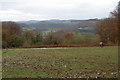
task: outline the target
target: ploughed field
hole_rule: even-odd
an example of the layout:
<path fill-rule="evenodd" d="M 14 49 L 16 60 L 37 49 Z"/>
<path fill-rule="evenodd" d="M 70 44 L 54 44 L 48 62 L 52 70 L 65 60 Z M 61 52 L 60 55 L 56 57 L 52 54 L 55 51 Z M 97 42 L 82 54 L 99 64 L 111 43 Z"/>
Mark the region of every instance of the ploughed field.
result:
<path fill-rule="evenodd" d="M 97 47 L 88 47 L 70 48 L 34 48 L 14 49 L 4 49 L 2 53 L 3 62 L 2 66 L 3 70 L 2 76 L 4 77 L 2 78 L 23 78 L 27 77 L 32 78 L 47 78 L 45 77 L 54 78 L 86 78 L 90 77 L 95 78 L 101 77 L 99 78 L 112 78 L 117 77 L 118 63 L 118 47 L 114 47 L 104 47 L 103 48 Z"/>

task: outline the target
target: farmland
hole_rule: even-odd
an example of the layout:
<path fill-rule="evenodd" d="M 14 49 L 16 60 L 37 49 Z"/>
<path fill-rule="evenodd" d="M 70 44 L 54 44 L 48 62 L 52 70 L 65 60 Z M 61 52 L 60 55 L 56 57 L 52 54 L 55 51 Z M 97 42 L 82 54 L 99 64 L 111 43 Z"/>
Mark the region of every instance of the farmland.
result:
<path fill-rule="evenodd" d="M 42 77 L 43 78 L 47 77 L 52 78 L 50 77 L 57 78 L 65 77 L 70 78 L 85 78 L 90 77 L 94 78 L 98 77 L 107 78 L 112 78 L 117 77 L 118 59 L 118 48 L 114 46 L 115 47 L 106 47 L 102 48 L 98 47 L 88 47 L 70 48 L 41 48 L 43 49 L 38 48 L 30 49 L 26 48 L 22 49 L 4 49 L 2 53 L 3 57 L 3 74 L 2 72 L 3 78 L 23 78 L 25 77 L 38 78 Z"/>

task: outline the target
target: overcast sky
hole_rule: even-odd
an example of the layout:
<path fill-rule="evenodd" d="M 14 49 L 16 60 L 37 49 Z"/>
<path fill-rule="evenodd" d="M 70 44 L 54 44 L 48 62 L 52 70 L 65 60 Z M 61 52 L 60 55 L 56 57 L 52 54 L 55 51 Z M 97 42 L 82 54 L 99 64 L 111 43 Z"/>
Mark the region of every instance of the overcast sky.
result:
<path fill-rule="evenodd" d="M 99 18 L 105 18 L 109 16 L 109 12 L 113 11 L 117 5 L 117 4 L 119 0 L 0 0 L 0 20 L 9 20 L 13 21 L 30 20 L 40 20 L 57 19 L 78 19 L 82 20 L 82 19 Z"/>

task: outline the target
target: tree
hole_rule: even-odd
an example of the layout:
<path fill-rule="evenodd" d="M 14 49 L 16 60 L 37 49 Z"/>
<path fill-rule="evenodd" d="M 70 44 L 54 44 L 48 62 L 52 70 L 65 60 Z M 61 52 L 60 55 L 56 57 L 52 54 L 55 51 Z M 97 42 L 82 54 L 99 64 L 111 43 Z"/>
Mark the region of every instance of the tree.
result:
<path fill-rule="evenodd" d="M 3 32 L 5 30 L 9 31 L 7 33 L 11 35 L 19 35 L 23 32 L 22 31 L 19 24 L 18 24 L 14 22 L 2 22 L 2 28 Z"/>
<path fill-rule="evenodd" d="M 43 41 L 44 44 L 51 45 L 57 45 L 62 43 L 62 39 L 57 36 L 53 33 L 48 33 L 50 34 L 46 35 Z"/>
<path fill-rule="evenodd" d="M 84 36 L 80 34 L 80 32 L 76 33 L 74 33 L 71 43 L 77 45 L 83 44 L 85 42 L 84 37 Z"/>
<path fill-rule="evenodd" d="M 23 45 L 23 41 L 22 37 L 21 37 L 17 35 L 12 35 L 9 39 L 8 43 L 8 47 L 19 47 Z"/>
<path fill-rule="evenodd" d="M 24 31 L 23 35 L 24 39 L 24 46 L 27 46 L 32 44 L 32 39 L 34 36 L 34 35 L 33 31 Z"/>
<path fill-rule="evenodd" d="M 73 37 L 73 33 L 66 33 L 65 36 L 66 39 L 71 39 Z"/>
<path fill-rule="evenodd" d="M 19 25 L 20 24 L 18 24 L 14 22 L 2 22 L 2 47 L 4 48 L 11 47 L 15 47 L 22 46 L 22 45 L 21 41 L 20 44 L 16 42 L 19 42 L 20 40 L 21 39 L 22 41 L 22 37 L 20 38 L 21 34 L 22 35 L 22 31 Z"/>
<path fill-rule="evenodd" d="M 31 39 L 32 39 L 32 44 L 37 45 L 38 45 L 42 44 L 43 38 L 42 34 L 41 33 L 37 33 L 39 34 L 35 34 Z"/>
<path fill-rule="evenodd" d="M 112 12 L 110 13 L 110 17 L 105 19 L 102 19 L 99 24 L 98 29 L 98 34 L 100 35 L 101 41 L 108 43 L 112 43 L 117 44 L 118 42 L 118 24 L 120 23 L 119 19 L 120 20 L 118 16 L 120 14 L 119 11 L 120 5 L 120 1 L 117 7 L 117 9 L 116 9 Z"/>
<path fill-rule="evenodd" d="M 69 33 L 65 33 L 64 35 L 65 39 L 65 42 L 63 43 L 67 44 L 71 44 L 73 37 L 73 33 L 67 32 Z"/>
<path fill-rule="evenodd" d="M 120 1 L 119 2 L 117 7 L 118 15 L 118 32 L 120 32 Z M 120 33 L 118 35 L 118 41 L 120 41 Z"/>

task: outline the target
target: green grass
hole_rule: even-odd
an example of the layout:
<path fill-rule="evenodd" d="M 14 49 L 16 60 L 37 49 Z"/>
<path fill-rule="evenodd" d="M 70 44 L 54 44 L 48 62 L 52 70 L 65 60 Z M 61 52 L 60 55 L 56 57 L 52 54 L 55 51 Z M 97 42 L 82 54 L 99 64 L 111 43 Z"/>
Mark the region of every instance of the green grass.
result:
<path fill-rule="evenodd" d="M 118 60 L 118 51 L 117 47 L 106 47 L 102 48 L 98 47 L 80 47 L 82 48 L 78 48 L 60 49 L 11 49 L 3 50 L 3 72 L 3 78 L 15 78 L 30 77 L 34 78 L 43 77 L 41 78 L 48 77 L 52 77 L 56 78 L 67 77 L 78 78 L 82 78 L 93 77 L 91 78 L 99 77 L 112 78 L 117 76 Z"/>
<path fill-rule="evenodd" d="M 35 27 L 23 27 L 22 30 L 25 31 L 30 31 L 36 29 Z"/>

